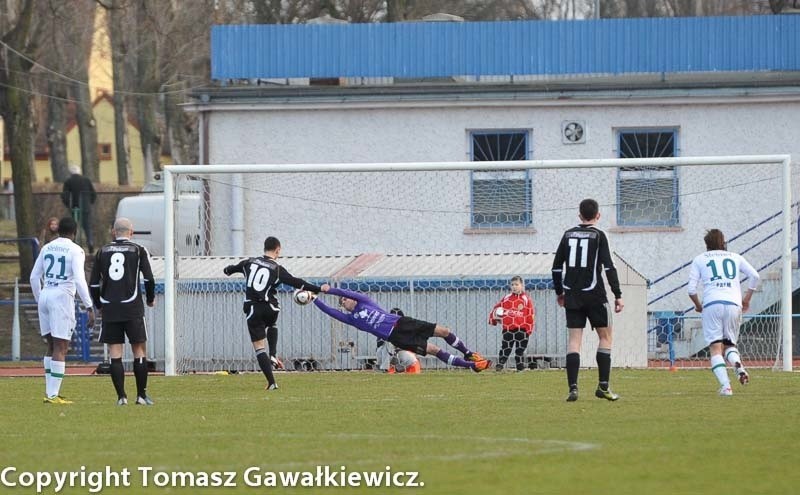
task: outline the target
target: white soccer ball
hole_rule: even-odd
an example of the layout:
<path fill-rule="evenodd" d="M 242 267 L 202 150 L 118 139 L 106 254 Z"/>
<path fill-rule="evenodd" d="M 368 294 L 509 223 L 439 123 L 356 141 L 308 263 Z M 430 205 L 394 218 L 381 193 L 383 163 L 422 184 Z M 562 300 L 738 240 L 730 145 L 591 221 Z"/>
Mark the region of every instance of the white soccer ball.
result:
<path fill-rule="evenodd" d="M 415 354 L 409 351 L 401 350 L 396 353 L 395 358 L 395 372 L 402 373 L 417 363 L 417 358 Z"/>
<path fill-rule="evenodd" d="M 314 299 L 312 293 L 306 290 L 296 289 L 293 294 L 293 300 L 296 304 L 301 305 L 305 305 L 309 303 Z"/>
<path fill-rule="evenodd" d="M 498 307 L 495 311 L 494 313 L 495 319 L 502 319 L 505 314 L 505 309 L 501 307 Z"/>

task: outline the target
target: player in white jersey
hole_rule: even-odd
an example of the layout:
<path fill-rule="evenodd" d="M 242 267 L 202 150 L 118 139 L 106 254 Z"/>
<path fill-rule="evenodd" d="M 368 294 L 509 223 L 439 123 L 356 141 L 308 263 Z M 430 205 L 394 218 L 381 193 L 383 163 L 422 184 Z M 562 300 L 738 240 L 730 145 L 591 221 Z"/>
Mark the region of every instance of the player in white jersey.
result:
<path fill-rule="evenodd" d="M 711 368 L 720 384 L 719 394 L 725 396 L 733 395 L 725 364 L 726 359 L 737 375 L 739 382 L 744 385 L 749 382 L 749 375 L 742 364 L 740 355 L 736 346 L 737 342 L 742 312 L 749 309 L 750 300 L 760 278 L 756 270 L 739 254 L 727 251 L 724 235 L 719 229 L 710 229 L 704 237 L 707 251 L 697 256 L 692 262 L 688 284 L 688 294 L 695 306 L 695 310 L 702 315 L 703 330 L 706 343 L 709 347 Z M 747 277 L 748 288 L 743 297 L 740 281 L 740 273 Z M 698 283 L 703 283 L 702 303 L 697 291 Z"/>
<path fill-rule="evenodd" d="M 46 395 L 43 402 L 53 404 L 67 404 L 72 403 L 59 395 L 61 385 L 65 371 L 65 358 L 76 322 L 75 313 L 75 295 L 77 291 L 84 305 L 89 311 L 89 325 L 93 326 L 95 317 L 92 302 L 84 273 L 85 254 L 82 248 L 73 242 L 77 229 L 77 224 L 70 216 L 60 219 L 58 229 L 59 237 L 44 246 L 38 256 L 30 276 L 30 281 L 34 297 L 37 302 L 41 334 L 47 340 L 48 348 L 44 361 L 46 384 Z"/>

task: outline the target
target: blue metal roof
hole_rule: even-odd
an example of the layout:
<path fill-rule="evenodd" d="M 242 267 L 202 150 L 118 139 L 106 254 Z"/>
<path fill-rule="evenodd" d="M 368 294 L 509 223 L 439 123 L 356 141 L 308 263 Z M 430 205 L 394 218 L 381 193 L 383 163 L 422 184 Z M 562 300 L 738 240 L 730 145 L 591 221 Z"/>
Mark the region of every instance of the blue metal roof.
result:
<path fill-rule="evenodd" d="M 652 73 L 786 71 L 800 71 L 800 15 L 765 15 L 761 16 L 584 20 L 578 21 L 438 22 L 319 25 L 235 25 L 213 26 L 211 36 L 212 79 L 364 77 L 432 78 L 453 76 L 506 75 L 633 74 Z"/>

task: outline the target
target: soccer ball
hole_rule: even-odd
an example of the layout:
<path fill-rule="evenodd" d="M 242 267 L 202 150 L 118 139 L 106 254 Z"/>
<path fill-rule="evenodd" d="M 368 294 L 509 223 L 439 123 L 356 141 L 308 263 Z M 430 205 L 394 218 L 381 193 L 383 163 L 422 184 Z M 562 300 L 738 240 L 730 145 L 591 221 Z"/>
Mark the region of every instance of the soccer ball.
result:
<path fill-rule="evenodd" d="M 498 320 L 502 319 L 505 314 L 505 309 L 501 307 L 499 307 L 495 310 L 494 315 L 495 319 L 499 319 Z"/>
<path fill-rule="evenodd" d="M 309 303 L 314 299 L 312 293 L 306 290 L 296 289 L 293 294 L 293 300 L 296 304 L 301 305 L 305 305 Z"/>
<path fill-rule="evenodd" d="M 401 350 L 396 353 L 394 361 L 395 372 L 402 373 L 417 363 L 417 359 L 415 354 L 409 351 Z"/>

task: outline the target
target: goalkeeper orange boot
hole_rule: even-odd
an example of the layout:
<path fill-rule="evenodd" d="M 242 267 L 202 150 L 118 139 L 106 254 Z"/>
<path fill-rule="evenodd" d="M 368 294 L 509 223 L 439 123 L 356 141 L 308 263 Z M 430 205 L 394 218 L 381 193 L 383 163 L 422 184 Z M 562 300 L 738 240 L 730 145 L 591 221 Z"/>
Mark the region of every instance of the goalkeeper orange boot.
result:
<path fill-rule="evenodd" d="M 482 355 L 477 352 L 471 352 L 470 354 L 466 355 L 465 354 L 465 359 L 469 361 L 478 362 L 487 360 L 482 356 Z"/>
<path fill-rule="evenodd" d="M 492 363 L 492 361 L 491 360 L 483 359 L 484 360 L 476 361 L 472 369 L 476 372 L 480 372 L 485 370 L 491 367 Z"/>

